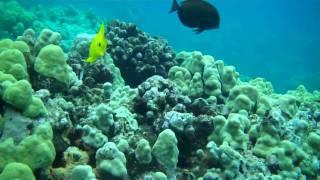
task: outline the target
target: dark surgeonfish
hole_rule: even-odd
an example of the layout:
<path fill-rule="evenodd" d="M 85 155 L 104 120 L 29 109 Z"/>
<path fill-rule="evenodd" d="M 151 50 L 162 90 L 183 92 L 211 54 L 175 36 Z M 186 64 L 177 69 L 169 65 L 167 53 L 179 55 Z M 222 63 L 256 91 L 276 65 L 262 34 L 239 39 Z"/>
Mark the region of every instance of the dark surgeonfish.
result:
<path fill-rule="evenodd" d="M 217 28 L 219 28 L 220 18 L 219 14 L 217 10 L 213 5 L 208 2 L 204 0 L 184 0 L 181 4 L 180 6 L 177 1 L 178 0 L 173 0 L 173 1 L 170 13 L 171 12 L 177 11 L 179 19 L 184 25 L 188 27 L 195 28 L 194 32 L 195 30 L 196 34 L 198 34 L 205 30 Z"/>

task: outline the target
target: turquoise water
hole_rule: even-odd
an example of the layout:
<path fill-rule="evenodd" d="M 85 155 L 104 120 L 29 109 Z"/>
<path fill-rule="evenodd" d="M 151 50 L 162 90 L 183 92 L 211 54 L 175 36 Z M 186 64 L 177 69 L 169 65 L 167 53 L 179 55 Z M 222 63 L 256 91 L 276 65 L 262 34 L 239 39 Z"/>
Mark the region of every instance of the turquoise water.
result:
<path fill-rule="evenodd" d="M 228 64 L 236 66 L 237 70 L 246 78 L 263 77 L 272 82 L 276 91 L 280 92 L 284 92 L 289 89 L 295 89 L 299 84 L 303 84 L 310 90 L 319 89 L 320 85 L 320 73 L 319 69 L 320 49 L 320 38 L 319 34 L 320 30 L 320 24 L 318 23 L 320 16 L 320 1 L 316 0 L 301 1 L 297 0 L 284 0 L 280 1 L 276 0 L 263 1 L 251 0 L 242 1 L 230 0 L 219 0 L 211 1 L 219 10 L 221 17 L 221 29 L 206 31 L 196 36 L 192 31 L 181 24 L 178 19 L 176 13 L 168 14 L 171 4 L 171 0 L 100 0 L 63 1 L 61 0 L 50 5 L 72 6 L 86 10 L 91 9 L 102 18 L 107 20 L 116 19 L 135 23 L 145 31 L 165 38 L 176 51 L 185 50 L 198 50 L 206 54 L 212 55 L 217 59 L 222 59 Z M 35 0 L 32 5 L 27 1 L 19 1 L 26 6 L 32 6 L 35 4 L 43 4 L 44 0 Z"/>

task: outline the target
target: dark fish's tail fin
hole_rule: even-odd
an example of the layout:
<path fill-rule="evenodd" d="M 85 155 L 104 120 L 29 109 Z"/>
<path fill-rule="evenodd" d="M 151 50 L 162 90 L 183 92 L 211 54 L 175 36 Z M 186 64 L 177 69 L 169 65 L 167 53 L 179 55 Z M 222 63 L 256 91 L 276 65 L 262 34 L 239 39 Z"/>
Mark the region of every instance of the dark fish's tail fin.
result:
<path fill-rule="evenodd" d="M 179 5 L 177 1 L 178 0 L 173 0 L 170 12 L 169 13 L 176 11 L 179 9 Z"/>
<path fill-rule="evenodd" d="M 206 29 L 197 28 L 193 30 L 195 33 L 196 34 L 198 34 L 204 31 Z"/>

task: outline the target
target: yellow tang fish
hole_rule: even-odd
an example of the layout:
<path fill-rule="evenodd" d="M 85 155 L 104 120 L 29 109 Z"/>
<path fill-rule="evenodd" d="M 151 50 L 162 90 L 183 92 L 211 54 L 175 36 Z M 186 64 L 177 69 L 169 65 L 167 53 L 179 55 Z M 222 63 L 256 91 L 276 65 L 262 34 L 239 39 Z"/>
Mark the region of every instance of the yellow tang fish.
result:
<path fill-rule="evenodd" d="M 94 38 L 90 46 L 89 52 L 89 56 L 86 62 L 90 63 L 94 62 L 105 54 L 107 46 L 107 40 L 104 35 L 104 23 L 102 22 L 100 29 L 96 36 Z"/>

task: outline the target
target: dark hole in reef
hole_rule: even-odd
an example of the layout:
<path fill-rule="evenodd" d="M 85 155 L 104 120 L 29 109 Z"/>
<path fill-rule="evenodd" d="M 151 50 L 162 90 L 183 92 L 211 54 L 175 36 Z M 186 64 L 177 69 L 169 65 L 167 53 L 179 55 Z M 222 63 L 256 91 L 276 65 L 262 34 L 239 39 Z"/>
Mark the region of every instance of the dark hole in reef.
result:
<path fill-rule="evenodd" d="M 27 127 L 27 128 L 29 131 L 33 131 L 34 127 L 34 124 L 30 123 L 32 124 L 28 124 Z"/>
<path fill-rule="evenodd" d="M 56 152 L 56 156 L 54 162 L 53 161 L 52 166 L 53 168 L 64 167 L 65 165 L 65 163 L 63 159 L 63 152 Z"/>
<path fill-rule="evenodd" d="M 270 164 L 272 165 L 268 165 L 268 168 L 272 174 L 277 174 L 280 169 L 279 164 Z"/>
<path fill-rule="evenodd" d="M 208 117 L 209 118 L 204 120 L 203 120 L 196 124 L 195 125 L 195 135 L 199 141 L 197 142 L 201 142 L 201 146 L 205 147 L 207 142 L 207 137 L 211 134 L 214 129 L 214 126 L 212 120 Z M 203 117 L 206 118 L 207 118 L 207 117 Z"/>
<path fill-rule="evenodd" d="M 297 160 L 293 161 L 293 163 L 294 166 L 300 166 L 298 165 L 302 162 L 300 161 Z"/>
<path fill-rule="evenodd" d="M 257 140 L 258 139 L 254 138 L 249 140 L 251 143 L 252 147 L 254 147 L 257 141 Z"/>
<path fill-rule="evenodd" d="M 96 166 L 96 164 L 95 153 L 89 153 L 89 160 L 88 164 L 93 168 L 97 167 Z"/>
<path fill-rule="evenodd" d="M 242 161 L 240 161 L 240 164 L 239 171 L 242 175 L 244 173 L 243 166 L 245 166 L 244 162 Z"/>
<path fill-rule="evenodd" d="M 132 179 L 139 179 L 139 175 L 144 173 L 148 171 L 152 171 L 156 169 L 157 168 L 156 163 L 157 165 L 155 158 L 153 158 L 151 162 L 148 164 L 142 165 L 144 164 L 139 164 L 135 158 L 134 153 L 133 155 L 129 153 L 127 154 L 126 155 L 127 159 L 127 163 L 126 165 L 128 170 L 128 174 L 131 180 Z"/>
<path fill-rule="evenodd" d="M 100 178 L 98 179 L 105 180 L 123 180 L 123 178 L 116 177 L 109 173 L 100 173 L 99 176 Z"/>
<path fill-rule="evenodd" d="M 179 151 L 178 162 L 177 166 L 181 168 L 190 168 L 193 166 L 192 162 L 190 158 L 192 154 L 191 153 L 195 150 L 195 146 L 193 140 L 190 140 L 186 137 L 182 135 L 180 136 L 182 137 L 178 137 L 178 147 Z"/>
<path fill-rule="evenodd" d="M 76 145 L 76 143 L 75 142 L 80 138 L 81 138 L 82 135 L 82 131 L 77 129 L 74 130 L 70 133 L 68 137 L 71 143 L 71 145 L 77 146 Z"/>
<path fill-rule="evenodd" d="M 134 110 L 138 113 L 144 115 L 145 115 L 147 111 L 146 103 L 144 102 L 143 101 L 141 98 L 137 98 L 133 101 L 137 103 L 134 104 Z"/>
<path fill-rule="evenodd" d="M 89 160 L 88 165 L 89 165 L 93 168 L 97 167 L 96 166 L 95 153 L 96 150 L 85 150 L 89 148 L 84 147 L 82 143 L 78 143 L 80 142 L 80 138 L 82 137 L 83 133 L 81 130 L 77 129 L 73 131 L 73 132 L 69 134 L 68 139 L 69 139 L 71 143 L 70 142 L 70 146 L 75 146 L 79 148 L 80 150 L 84 150 L 84 151 L 88 152 L 89 158 Z"/>
<path fill-rule="evenodd" d="M 5 103 L 0 97 L 0 113 L 3 114 L 4 112 L 4 107 Z"/>
<path fill-rule="evenodd" d="M 48 174 L 42 169 L 38 169 L 33 172 L 35 177 L 35 179 L 40 180 L 48 180 Z"/>

